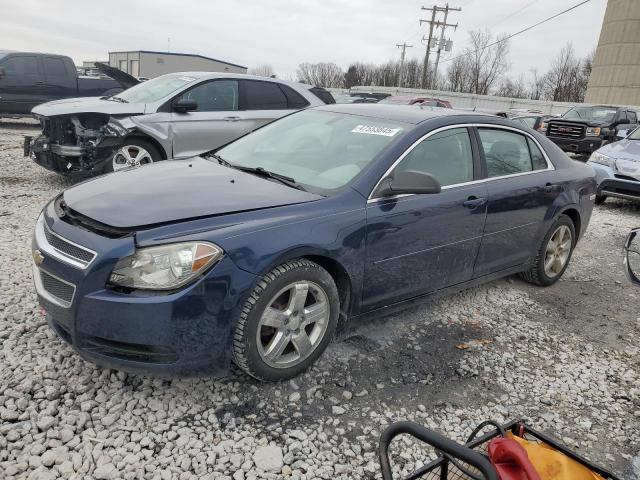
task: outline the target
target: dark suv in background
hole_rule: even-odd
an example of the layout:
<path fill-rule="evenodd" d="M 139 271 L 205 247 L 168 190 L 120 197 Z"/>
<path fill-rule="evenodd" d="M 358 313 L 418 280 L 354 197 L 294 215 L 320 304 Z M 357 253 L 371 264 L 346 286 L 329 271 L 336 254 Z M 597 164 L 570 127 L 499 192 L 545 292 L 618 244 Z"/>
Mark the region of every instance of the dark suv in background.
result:
<path fill-rule="evenodd" d="M 562 117 L 549 120 L 546 132 L 547 137 L 559 146 L 563 151 L 581 154 L 589 154 L 606 144 L 617 140 L 618 131 L 627 131 L 635 128 L 638 124 L 637 112 L 629 108 L 623 107 L 596 105 L 598 106 L 576 106 L 567 111 Z"/>

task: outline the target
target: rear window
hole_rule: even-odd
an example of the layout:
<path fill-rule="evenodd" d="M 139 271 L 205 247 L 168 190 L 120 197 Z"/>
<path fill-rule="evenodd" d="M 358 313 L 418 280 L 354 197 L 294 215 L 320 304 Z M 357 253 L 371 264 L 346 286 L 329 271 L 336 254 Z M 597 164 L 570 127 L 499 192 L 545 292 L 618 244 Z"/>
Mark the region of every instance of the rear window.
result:
<path fill-rule="evenodd" d="M 44 57 L 43 60 L 44 64 L 45 74 L 51 77 L 63 77 L 67 75 L 67 74 L 63 59 L 52 57 Z"/>

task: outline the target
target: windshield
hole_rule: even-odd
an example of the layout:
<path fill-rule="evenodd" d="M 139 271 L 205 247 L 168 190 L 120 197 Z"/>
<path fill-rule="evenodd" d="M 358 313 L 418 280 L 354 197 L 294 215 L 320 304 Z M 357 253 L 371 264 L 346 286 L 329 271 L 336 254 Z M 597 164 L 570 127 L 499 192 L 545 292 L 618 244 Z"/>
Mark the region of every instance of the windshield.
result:
<path fill-rule="evenodd" d="M 114 96 L 129 103 L 147 103 L 159 101 L 186 85 L 196 80 L 196 78 L 188 75 L 177 74 L 168 74 L 152 79 L 136 85 Z"/>
<path fill-rule="evenodd" d="M 234 166 L 251 167 L 261 167 L 276 174 L 288 176 L 309 190 L 318 190 L 322 193 L 344 186 L 369 164 L 374 157 L 395 138 L 411 127 L 406 124 L 375 118 L 323 111 L 307 110 L 288 116 L 234 142 L 215 153 Z"/>
<path fill-rule="evenodd" d="M 602 122 L 612 122 L 617 112 L 615 108 L 605 107 L 575 107 L 564 114 L 562 118 L 568 119 L 583 120 Z"/>

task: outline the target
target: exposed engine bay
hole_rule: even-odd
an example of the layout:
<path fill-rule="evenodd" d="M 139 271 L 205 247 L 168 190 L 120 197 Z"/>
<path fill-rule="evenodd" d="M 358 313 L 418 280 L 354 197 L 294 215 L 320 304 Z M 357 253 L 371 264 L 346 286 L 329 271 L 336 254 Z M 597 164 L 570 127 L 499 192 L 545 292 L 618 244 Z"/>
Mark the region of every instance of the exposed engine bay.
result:
<path fill-rule="evenodd" d="M 37 163 L 47 169 L 64 174 L 75 174 L 89 175 L 102 173 L 106 163 L 110 161 L 116 151 L 130 132 L 119 120 L 107 114 L 101 113 L 79 113 L 47 117 L 35 115 L 42 127 L 42 134 L 36 138 L 26 137 L 24 145 L 24 155 L 30 157 Z"/>

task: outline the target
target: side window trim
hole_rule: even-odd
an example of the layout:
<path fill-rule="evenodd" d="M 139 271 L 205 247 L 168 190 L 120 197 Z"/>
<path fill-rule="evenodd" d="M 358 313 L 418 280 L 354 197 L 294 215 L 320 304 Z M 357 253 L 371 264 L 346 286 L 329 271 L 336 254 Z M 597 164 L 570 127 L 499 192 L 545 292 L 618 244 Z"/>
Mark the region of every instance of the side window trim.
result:
<path fill-rule="evenodd" d="M 486 162 L 484 158 L 484 153 L 480 149 L 480 154 L 482 158 L 483 170 L 484 178 L 474 179 L 473 181 L 450 185 L 442 187 L 442 190 L 466 186 L 485 182 L 526 175 L 536 174 L 556 169 L 547 154 L 535 137 L 529 133 L 513 127 L 496 124 L 467 123 L 463 124 L 455 124 L 437 128 L 427 133 L 418 139 L 403 152 L 385 172 L 378 180 L 372 189 L 366 203 L 415 195 L 417 194 L 408 194 L 386 197 L 374 197 L 373 195 L 377 190 L 382 180 L 388 176 L 410 151 L 430 136 L 445 130 L 465 127 L 474 131 L 475 141 L 479 142 L 478 128 L 491 128 L 507 130 L 523 135 L 534 141 L 542 153 L 547 165 L 546 169 L 535 170 L 493 177 L 486 177 Z"/>

